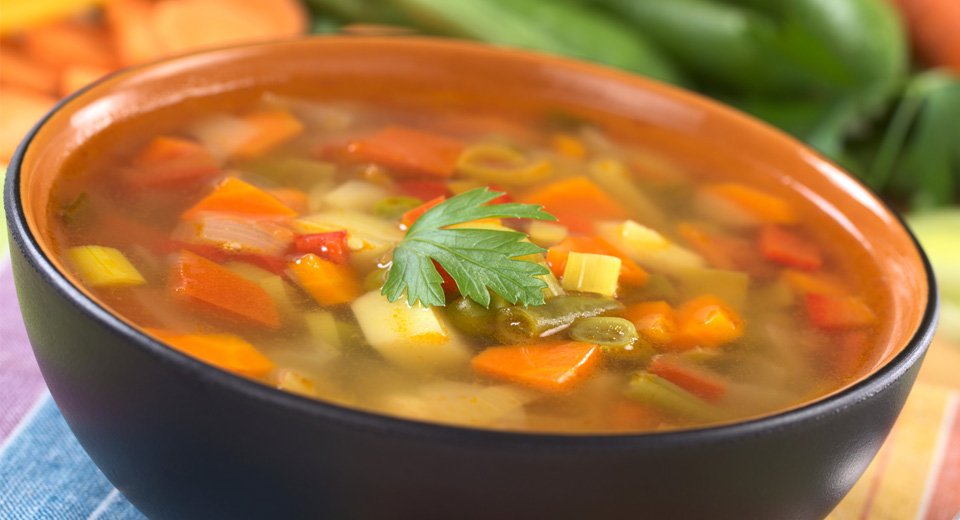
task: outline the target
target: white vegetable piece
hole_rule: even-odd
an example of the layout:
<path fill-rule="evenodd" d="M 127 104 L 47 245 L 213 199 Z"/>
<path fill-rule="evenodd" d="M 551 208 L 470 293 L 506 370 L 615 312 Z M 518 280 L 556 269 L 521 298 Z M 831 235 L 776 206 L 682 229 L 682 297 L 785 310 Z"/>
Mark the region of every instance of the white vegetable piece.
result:
<path fill-rule="evenodd" d="M 349 180 L 323 195 L 323 207 L 363 211 L 369 210 L 374 204 L 390 195 L 388 191 L 372 183 L 358 180 Z"/>
<path fill-rule="evenodd" d="M 235 151 L 255 137 L 257 133 L 256 127 L 240 118 L 233 116 L 219 115 L 209 117 L 197 122 L 187 129 L 187 133 L 198 140 L 221 162 L 233 155 Z"/>
<path fill-rule="evenodd" d="M 569 252 L 561 283 L 563 288 L 572 291 L 580 291 L 612 296 L 616 293 L 622 261 L 617 257 L 606 255 L 587 253 Z"/>
<path fill-rule="evenodd" d="M 567 237 L 568 231 L 565 226 L 555 223 L 535 220 L 530 223 L 529 228 L 529 235 L 531 241 L 542 247 L 547 247 L 552 246 L 561 242 Z"/>
<path fill-rule="evenodd" d="M 621 222 L 606 222 L 598 224 L 597 228 L 601 235 L 633 260 L 642 266 L 651 270 L 673 275 L 685 269 L 705 267 L 706 263 L 699 255 L 671 241 L 656 231 L 631 220 L 626 220 Z"/>
<path fill-rule="evenodd" d="M 449 423 L 479 426 L 488 425 L 495 422 L 499 425 L 521 425 L 525 418 L 524 405 L 535 397 L 533 393 L 508 385 L 489 386 L 448 381 L 425 384 L 415 392 L 394 395 L 386 399 L 384 411 L 404 417 Z"/>
<path fill-rule="evenodd" d="M 450 327 L 444 322 L 440 313 L 434 308 L 409 305 L 404 297 L 392 303 L 378 291 L 372 291 L 354 300 L 351 307 L 366 338 L 373 348 L 394 364 L 413 371 L 428 372 L 442 371 L 466 364 L 470 356 L 470 351 Z"/>

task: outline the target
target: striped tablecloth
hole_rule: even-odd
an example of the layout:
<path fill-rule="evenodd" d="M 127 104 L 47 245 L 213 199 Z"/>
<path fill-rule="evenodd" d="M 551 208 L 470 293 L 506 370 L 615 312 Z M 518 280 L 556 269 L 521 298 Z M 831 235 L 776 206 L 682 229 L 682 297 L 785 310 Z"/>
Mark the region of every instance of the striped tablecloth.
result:
<path fill-rule="evenodd" d="M 144 516 L 114 488 L 88 457 L 68 428 L 46 389 L 29 346 L 16 300 L 6 240 L 0 242 L 0 519 L 45 519 L 60 520 L 83 519 L 140 519 Z M 960 520 L 960 347 L 935 343 L 927 360 L 941 376 L 921 377 L 886 443 L 857 485 L 830 516 L 830 520 Z"/>

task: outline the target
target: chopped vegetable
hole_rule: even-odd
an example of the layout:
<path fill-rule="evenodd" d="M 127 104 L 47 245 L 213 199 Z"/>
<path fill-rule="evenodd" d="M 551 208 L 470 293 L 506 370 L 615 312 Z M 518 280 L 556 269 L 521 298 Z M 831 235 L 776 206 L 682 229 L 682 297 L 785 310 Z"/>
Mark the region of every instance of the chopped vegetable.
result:
<path fill-rule="evenodd" d="M 400 220 L 402 228 L 409 230 L 417 219 L 432 208 L 440 204 L 446 200 L 446 196 L 439 196 L 421 204 L 403 213 Z"/>
<path fill-rule="evenodd" d="M 588 168 L 588 175 L 597 185 L 626 208 L 635 218 L 654 228 L 664 228 L 668 219 L 664 214 L 645 192 L 637 186 L 626 164 L 621 161 L 612 159 L 601 159 L 591 162 Z M 617 218 L 613 214 L 609 218 Z"/>
<path fill-rule="evenodd" d="M 398 220 L 407 212 L 421 205 L 421 199 L 415 197 L 405 196 L 390 196 L 377 201 L 371 208 L 371 212 L 375 215 L 382 218 L 394 220 Z"/>
<path fill-rule="evenodd" d="M 446 308 L 446 314 L 452 324 L 459 330 L 471 335 L 488 336 L 492 334 L 494 326 L 494 310 L 483 306 L 469 298 L 461 297 L 455 300 Z"/>
<path fill-rule="evenodd" d="M 716 347 L 737 339 L 744 334 L 744 320 L 727 303 L 712 295 L 705 295 L 689 301 L 678 307 L 675 314 L 678 326 L 678 331 L 672 343 L 675 346 L 686 348 L 697 346 L 710 347 Z"/>
<path fill-rule="evenodd" d="M 279 315 L 275 304 L 266 291 L 257 284 L 238 275 L 226 268 L 189 251 L 183 250 L 179 254 L 170 274 L 170 289 L 175 296 L 192 301 L 231 317 L 238 318 L 246 322 L 277 329 L 280 325 Z"/>
<path fill-rule="evenodd" d="M 806 295 L 806 309 L 811 322 L 816 326 L 823 329 L 847 329 L 864 327 L 873 324 L 877 319 L 875 313 L 859 297 L 846 295 L 838 296 L 811 293 Z"/>
<path fill-rule="evenodd" d="M 338 331 L 337 320 L 331 312 L 323 310 L 319 311 L 314 311 L 304 314 L 304 320 L 311 337 L 325 344 L 341 349 L 344 347 Z"/>
<path fill-rule="evenodd" d="M 705 293 L 713 294 L 737 311 L 742 311 L 745 307 L 752 278 L 746 273 L 731 270 L 707 268 L 687 268 L 679 270 L 675 273 L 678 291 L 680 296 L 686 298 L 694 298 Z"/>
<path fill-rule="evenodd" d="M 540 390 L 551 392 L 568 391 L 591 375 L 598 367 L 600 359 L 600 350 L 598 345 L 579 342 L 489 347 L 473 358 L 471 365 L 476 372 L 484 375 L 509 381 Z"/>
<path fill-rule="evenodd" d="M 580 253 L 590 253 L 617 257 L 621 260 L 619 275 L 619 282 L 632 286 L 642 286 L 647 280 L 648 274 L 644 269 L 602 237 L 578 237 L 569 237 L 547 251 L 546 261 L 552 272 L 558 277 L 562 276 L 566 268 L 569 252 L 574 251 Z"/>
<path fill-rule="evenodd" d="M 563 241 L 568 236 L 568 231 L 566 227 L 556 223 L 540 221 L 532 221 L 528 229 L 528 233 L 531 241 L 543 247 L 547 247 L 555 245 Z"/>
<path fill-rule="evenodd" d="M 278 109 L 271 109 L 251 113 L 243 117 L 244 121 L 254 129 L 253 134 L 232 152 L 235 157 L 246 159 L 254 158 L 263 155 L 300 134 L 304 129 L 303 124 L 286 110 Z"/>
<path fill-rule="evenodd" d="M 497 339 L 506 344 L 514 344 L 527 342 L 554 334 L 566 328 L 578 319 L 602 315 L 608 312 L 623 309 L 623 304 L 613 298 L 596 295 L 567 295 L 548 299 L 544 304 L 535 306 L 510 306 L 499 309 L 496 314 L 495 333 Z"/>
<path fill-rule="evenodd" d="M 80 277 L 84 282 L 92 287 L 125 287 L 145 284 L 146 280 L 130 262 L 122 252 L 114 248 L 94 245 L 72 247 L 67 250 L 67 256 Z"/>
<path fill-rule="evenodd" d="M 733 183 L 722 183 L 705 187 L 704 191 L 729 201 L 756 218 L 762 222 L 776 224 L 792 224 L 797 222 L 798 218 L 795 211 L 790 203 L 781 198 L 743 184 Z"/>
<path fill-rule="evenodd" d="M 541 205 L 549 213 L 555 216 L 559 223 L 565 226 L 571 231 L 583 234 L 592 234 L 594 230 L 594 222 L 598 220 L 622 220 L 628 218 L 629 212 L 614 199 L 586 177 L 573 177 L 546 185 L 523 198 L 522 202 Z"/>
<path fill-rule="evenodd" d="M 661 377 L 710 402 L 715 402 L 719 400 L 725 395 L 727 388 L 726 382 L 718 376 L 706 370 L 683 362 L 674 357 L 663 355 L 659 355 L 654 357 L 648 368 L 648 372 Z"/>
<path fill-rule="evenodd" d="M 230 213 L 255 217 L 296 217 L 296 212 L 271 194 L 236 177 L 231 177 L 226 178 L 215 187 L 214 191 L 199 201 L 182 215 L 182 219 L 193 219 L 203 212 L 211 212 Z"/>
<path fill-rule="evenodd" d="M 298 285 L 304 289 L 312 298 L 322 305 L 327 306 L 332 306 L 350 302 L 362 293 L 359 281 L 353 271 L 349 266 L 336 263 L 324 259 L 312 253 L 308 253 L 290 262 L 288 267 Z"/>
<path fill-rule="evenodd" d="M 633 345 L 638 339 L 637 330 L 633 323 L 623 318 L 615 317 L 589 317 L 576 320 L 570 327 L 569 332 L 571 338 L 581 342 L 598 344 L 602 346 L 624 347 Z"/>
<path fill-rule="evenodd" d="M 501 144 L 482 143 L 467 147 L 460 155 L 457 165 L 457 169 L 468 177 L 472 178 L 484 183 L 493 183 L 506 186 L 531 184 L 542 181 L 551 175 L 552 169 L 550 161 L 546 159 L 530 159 L 515 149 Z"/>
<path fill-rule="evenodd" d="M 393 395 L 388 398 L 384 411 L 406 417 L 439 422 L 477 426 L 484 426 L 492 424 L 510 424 L 521 423 L 525 416 L 523 408 L 524 404 L 532 399 L 530 392 L 508 385 L 491 386 L 447 381 L 427 384 L 419 387 L 414 393 Z"/>
<path fill-rule="evenodd" d="M 349 251 L 347 243 L 347 232 L 343 230 L 323 233 L 318 233 L 298 235 L 294 238 L 293 245 L 294 251 L 301 254 L 313 254 L 321 258 L 337 264 L 347 264 L 349 257 Z"/>
<path fill-rule="evenodd" d="M 255 347 L 243 339 L 233 334 L 181 334 L 165 330 L 148 328 L 144 331 L 163 342 L 188 355 L 225 370 L 250 377 L 261 377 L 273 370 L 275 365 Z"/>
<path fill-rule="evenodd" d="M 245 218 L 223 213 L 201 212 L 193 220 L 182 222 L 173 236 L 187 243 L 210 245 L 225 253 L 238 254 L 249 254 L 279 257 L 289 248 L 294 238 L 293 234 L 289 229 L 274 222 L 265 220 L 255 221 Z"/>
<path fill-rule="evenodd" d="M 467 363 L 470 351 L 442 320 L 441 309 L 408 304 L 404 298 L 391 302 L 374 290 L 352 301 L 351 308 L 369 344 L 391 362 L 409 370 L 426 372 L 447 370 Z"/>
<path fill-rule="evenodd" d="M 628 397 L 646 405 L 650 406 L 667 415 L 701 422 L 718 420 L 721 416 L 720 410 L 692 393 L 669 381 L 652 373 L 640 372 L 631 379 L 625 394 Z"/>
<path fill-rule="evenodd" d="M 683 269 L 703 267 L 705 263 L 703 258 L 695 253 L 672 242 L 659 233 L 632 220 L 627 220 L 617 223 L 604 223 L 597 226 L 601 236 L 618 250 L 644 268 L 669 274 L 674 274 Z"/>
<path fill-rule="evenodd" d="M 391 301 L 397 301 L 405 292 L 409 301 L 426 305 L 444 305 L 441 277 L 431 260 L 436 261 L 452 276 L 462 294 L 485 306 L 490 304 L 489 288 L 511 303 L 538 304 L 544 301 L 542 290 L 546 283 L 536 277 L 550 272 L 545 266 L 512 258 L 542 252 L 541 248 L 523 240 L 524 234 L 517 232 L 482 229 L 444 229 L 444 227 L 477 219 L 506 217 L 517 218 L 552 219 L 551 215 L 532 205 L 518 204 L 485 205 L 501 194 L 481 188 L 454 197 L 430 209 L 413 224 L 405 237 L 394 249 L 392 265 L 382 292 Z"/>
<path fill-rule="evenodd" d="M 322 199 L 325 207 L 351 210 L 366 211 L 388 196 L 389 192 L 382 187 L 369 182 L 358 180 L 348 180 L 325 194 Z"/>
<path fill-rule="evenodd" d="M 134 158 L 132 162 L 133 167 L 125 177 L 127 184 L 138 189 L 173 189 L 182 188 L 186 184 L 209 179 L 220 172 L 220 166 L 216 159 L 208 150 L 198 143 L 177 137 L 160 136 L 152 139 Z"/>
<path fill-rule="evenodd" d="M 349 143 L 345 151 L 346 156 L 354 161 L 375 163 L 386 167 L 393 173 L 404 176 L 423 176 L 445 178 L 451 176 L 454 172 L 463 146 L 461 142 L 441 135 L 395 126 L 388 126 L 373 134 Z"/>
<path fill-rule="evenodd" d="M 759 238 L 759 248 L 761 253 L 765 258 L 783 265 L 800 269 L 811 270 L 820 268 L 823 263 L 818 246 L 812 242 L 780 227 L 772 225 L 762 227 Z"/>
<path fill-rule="evenodd" d="M 624 311 L 624 317 L 633 323 L 641 337 L 658 346 L 664 346 L 672 343 L 678 330 L 674 309 L 666 301 L 649 301 L 628 306 Z"/>
<path fill-rule="evenodd" d="M 612 296 L 616 294 L 621 265 L 621 260 L 614 256 L 586 253 L 570 252 L 567 258 L 566 265 L 561 281 L 563 288 L 567 290 L 596 293 L 608 296 Z"/>

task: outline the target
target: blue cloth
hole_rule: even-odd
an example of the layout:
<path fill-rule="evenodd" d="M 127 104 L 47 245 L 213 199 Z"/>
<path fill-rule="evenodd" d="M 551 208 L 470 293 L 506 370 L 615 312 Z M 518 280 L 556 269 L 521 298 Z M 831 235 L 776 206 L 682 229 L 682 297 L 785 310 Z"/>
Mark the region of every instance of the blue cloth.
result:
<path fill-rule="evenodd" d="M 49 394 L 44 393 L 31 413 L 2 447 L 0 454 L 0 519 L 7 520 L 35 519 L 64 520 L 84 519 L 93 520 L 144 520 L 144 516 L 113 487 L 81 447 L 67 425 Z"/>

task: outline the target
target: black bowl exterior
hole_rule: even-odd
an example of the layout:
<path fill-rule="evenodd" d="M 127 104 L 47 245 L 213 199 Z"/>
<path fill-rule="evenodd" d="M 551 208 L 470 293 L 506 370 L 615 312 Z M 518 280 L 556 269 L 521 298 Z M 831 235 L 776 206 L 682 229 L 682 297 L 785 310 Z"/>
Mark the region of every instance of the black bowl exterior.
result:
<path fill-rule="evenodd" d="M 397 420 L 313 402 L 269 389 L 184 358 L 179 360 L 158 354 L 164 347 L 149 340 L 84 297 L 48 264 L 24 229 L 8 185 L 14 275 L 29 336 L 50 392 L 82 445 L 120 491 L 151 518 L 617 518 L 822 518 L 837 504 L 862 473 L 892 427 L 915 378 L 933 326 L 921 332 L 914 344 L 872 378 L 822 403 L 782 415 L 731 426 L 673 433 L 615 436 L 557 436 L 478 431 Z"/>

